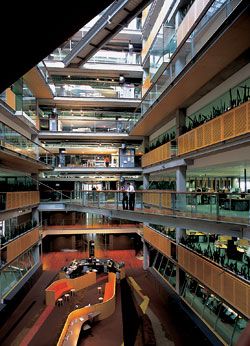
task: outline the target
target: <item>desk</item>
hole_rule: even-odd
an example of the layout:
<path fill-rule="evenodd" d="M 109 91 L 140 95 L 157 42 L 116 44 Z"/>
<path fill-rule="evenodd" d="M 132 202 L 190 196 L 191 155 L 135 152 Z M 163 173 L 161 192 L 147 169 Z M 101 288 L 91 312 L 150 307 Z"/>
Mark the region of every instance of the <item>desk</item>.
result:
<path fill-rule="evenodd" d="M 67 275 L 71 278 L 78 277 L 82 275 L 91 271 L 96 272 L 102 272 L 106 273 L 109 271 L 114 271 L 115 268 L 119 268 L 119 265 L 111 259 L 98 259 L 95 258 L 91 259 L 84 259 L 78 260 L 78 262 L 75 261 L 71 263 L 69 267 L 67 267 L 65 271 Z"/>
<path fill-rule="evenodd" d="M 215 247 L 221 249 L 227 249 L 227 245 L 225 244 L 215 244 Z"/>
<path fill-rule="evenodd" d="M 100 315 L 101 312 L 97 311 L 82 316 L 79 318 L 77 318 L 70 322 L 68 329 L 63 342 L 63 346 L 77 346 L 78 341 L 81 330 L 83 326 L 84 325 L 89 323 L 86 322 L 92 323 L 95 319 L 96 317 Z"/>
<path fill-rule="evenodd" d="M 250 200 L 246 199 L 230 199 L 226 198 L 224 202 L 224 209 L 239 211 L 248 211 L 249 209 L 249 204 Z"/>

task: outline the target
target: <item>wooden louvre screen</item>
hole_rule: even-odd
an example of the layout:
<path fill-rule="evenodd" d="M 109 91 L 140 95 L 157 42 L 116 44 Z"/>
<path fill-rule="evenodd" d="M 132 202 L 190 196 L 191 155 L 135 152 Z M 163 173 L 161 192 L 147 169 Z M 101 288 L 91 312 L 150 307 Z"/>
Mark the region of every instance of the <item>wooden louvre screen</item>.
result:
<path fill-rule="evenodd" d="M 172 143 L 168 142 L 155 149 L 154 149 L 147 153 L 142 156 L 142 167 L 145 167 L 154 164 L 159 163 L 168 159 L 171 157 L 171 144 Z"/>
<path fill-rule="evenodd" d="M 250 316 L 250 285 L 249 285 L 238 278 L 226 272 L 226 271 L 189 250 L 181 246 L 178 246 L 178 262 L 181 267 L 192 275 L 196 278 L 203 284 L 209 288 L 215 293 L 237 309 L 239 311 L 245 315 L 248 319 Z"/>
<path fill-rule="evenodd" d="M 250 103 L 249 101 L 239 106 L 200 126 L 178 137 L 178 155 L 180 155 L 221 142 L 250 132 Z"/>
<path fill-rule="evenodd" d="M 40 203 L 40 196 L 39 191 L 23 191 L 21 192 L 7 192 L 6 195 L 6 210 L 12 209 L 26 207 L 24 206 L 34 205 Z"/>
<path fill-rule="evenodd" d="M 143 203 L 151 205 L 158 207 L 169 208 L 171 208 L 171 192 L 165 191 L 167 192 L 162 191 L 154 192 L 147 192 L 143 193 Z"/>
<path fill-rule="evenodd" d="M 171 241 L 163 235 L 160 234 L 156 232 L 150 228 L 144 225 L 143 230 L 145 242 L 146 241 L 148 242 L 163 254 L 169 257 L 171 256 Z"/>
<path fill-rule="evenodd" d="M 7 263 L 11 262 L 14 259 L 24 252 L 26 250 L 39 241 L 39 229 L 37 228 L 33 230 L 24 235 L 17 239 L 12 241 L 11 243 L 7 245 Z"/>

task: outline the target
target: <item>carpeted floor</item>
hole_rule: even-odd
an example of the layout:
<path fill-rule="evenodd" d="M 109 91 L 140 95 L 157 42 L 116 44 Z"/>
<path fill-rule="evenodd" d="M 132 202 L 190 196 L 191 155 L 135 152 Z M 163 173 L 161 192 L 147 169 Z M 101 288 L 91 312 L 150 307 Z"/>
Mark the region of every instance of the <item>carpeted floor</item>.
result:
<path fill-rule="evenodd" d="M 55 280 L 58 272 L 50 270 L 52 271 L 44 271 L 39 279 L 15 310 L 11 316 L 4 324 L 0 330 L 0 342 L 1 346 L 20 346 L 21 342 L 27 334 L 37 320 L 43 312 L 45 308 L 45 299 L 44 290 L 51 282 Z"/>
<path fill-rule="evenodd" d="M 120 250 L 122 251 L 107 251 L 100 253 L 98 257 L 103 258 L 111 258 L 117 261 L 124 261 L 127 274 L 133 276 L 143 290 L 150 297 L 150 310 L 154 319 L 154 323 L 160 335 L 157 341 L 157 346 L 166 345 L 165 338 L 168 339 L 171 345 L 182 346 L 186 345 L 199 346 L 208 346 L 212 345 L 200 331 L 195 324 L 190 318 L 186 316 L 171 294 L 167 295 L 167 299 L 163 300 L 151 273 L 145 272 L 142 268 L 142 261 L 135 257 L 135 251 Z M 58 269 L 67 264 L 75 258 L 81 258 L 88 257 L 81 253 L 67 253 L 55 253 L 45 254 L 43 258 L 46 269 L 43 273 L 41 277 L 21 303 L 11 317 L 0 330 L 0 344 L 3 346 L 27 346 L 21 342 L 27 340 L 27 335 L 36 329 L 36 322 L 46 308 L 44 302 L 44 290 L 56 276 Z M 55 346 L 67 316 L 69 312 L 75 309 L 75 305 L 83 306 L 97 302 L 98 296 L 97 287 L 101 284 L 99 282 L 88 290 L 78 293 L 75 298 L 67 302 L 61 307 L 56 307 L 48 315 L 43 324 L 41 320 L 40 328 L 28 344 L 31 346 Z M 94 326 L 90 335 L 86 338 L 80 341 L 81 346 L 101 345 L 108 346 L 120 346 L 122 343 L 122 320 L 120 290 L 118 284 L 117 299 L 117 308 L 114 314 L 107 319 L 98 323 Z"/>
<path fill-rule="evenodd" d="M 142 269 L 133 269 L 135 268 L 126 270 L 127 275 L 133 277 L 143 290 L 143 293 L 150 297 L 150 302 L 149 307 L 160 322 L 165 333 L 166 338 L 174 343 L 175 346 L 183 346 L 187 345 L 198 346 L 212 346 L 211 342 L 206 337 L 195 324 L 183 311 L 176 301 L 175 297 L 168 293 L 165 300 L 161 296 L 161 292 L 159 292 L 157 283 L 151 273 Z M 159 342 L 157 345 L 161 345 Z"/>
<path fill-rule="evenodd" d="M 45 322 L 41 325 L 39 330 L 30 342 L 29 345 L 32 346 L 41 346 L 56 345 L 62 330 L 67 317 L 70 312 L 76 309 L 76 306 L 80 308 L 90 304 L 92 305 L 98 303 L 98 296 L 99 298 L 97 287 L 99 286 L 103 286 L 106 281 L 107 283 L 107 274 L 106 276 L 97 281 L 97 283 L 89 288 L 78 291 L 74 297 L 71 297 L 69 301 L 64 302 L 63 306 L 61 307 L 56 306 L 52 312 L 48 317 Z M 50 327 L 53 326 L 53 329 Z"/>

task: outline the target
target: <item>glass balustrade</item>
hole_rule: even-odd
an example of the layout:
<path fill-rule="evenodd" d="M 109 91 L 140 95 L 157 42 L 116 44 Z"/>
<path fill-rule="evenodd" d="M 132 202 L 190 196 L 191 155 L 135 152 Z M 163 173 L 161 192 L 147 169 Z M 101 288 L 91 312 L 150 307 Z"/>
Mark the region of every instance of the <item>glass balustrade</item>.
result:
<path fill-rule="evenodd" d="M 140 156 L 130 155 L 99 155 L 81 154 L 77 155 L 60 154 L 57 158 L 58 167 L 69 167 L 84 168 L 82 167 L 89 168 L 130 168 L 141 167 Z"/>
<path fill-rule="evenodd" d="M 137 190 L 135 193 L 135 204 L 134 209 L 129 209 L 149 214 L 172 215 L 183 217 L 212 220 L 215 221 L 225 221 L 236 222 L 242 224 L 249 224 L 250 206 L 250 193 L 244 193 L 239 194 L 233 193 L 226 194 L 222 193 L 180 193 L 172 191 L 162 190 Z M 83 191 L 79 192 L 75 195 L 74 191 L 70 191 L 66 194 L 56 192 L 58 200 L 73 201 L 77 195 L 78 203 L 85 207 L 93 207 L 122 210 L 123 208 L 124 192 L 113 190 L 105 191 Z M 51 191 L 51 196 L 56 191 Z M 50 196 L 47 200 L 53 197 Z M 129 193 L 127 193 L 129 198 Z"/>
<path fill-rule="evenodd" d="M 158 78 L 156 82 L 148 92 L 142 102 L 141 107 L 141 116 L 146 113 L 149 109 L 159 97 L 170 85 L 204 46 L 206 43 L 219 28 L 223 22 L 227 19 L 241 1 L 239 0 L 232 0 L 224 1 L 216 0 L 207 11 L 198 23 L 187 39 L 179 46 L 177 48 L 176 37 L 176 33 L 169 39 L 169 35 L 167 36 L 166 43 L 163 43 L 164 48 L 163 50 L 165 59 L 170 59 L 170 62 Z M 163 56 L 158 58 L 164 60 Z"/>
<path fill-rule="evenodd" d="M 221 298 L 217 296 L 206 287 L 205 287 L 195 279 L 189 275 L 185 273 L 185 279 L 184 284 L 182 288 L 182 292 L 181 296 L 188 304 L 210 327 L 213 330 L 225 341 L 227 345 L 235 345 L 240 335 L 247 325 L 248 319 L 234 310 L 229 307 Z"/>
<path fill-rule="evenodd" d="M 40 200 L 39 191 L 35 190 L 36 191 L 20 191 L 4 192 L 0 192 L 0 211 L 5 210 L 7 210 L 16 209 L 39 204 Z"/>
<path fill-rule="evenodd" d="M 89 85 L 81 85 L 67 84 L 61 85 L 55 84 L 56 96 L 61 97 L 94 98 L 103 98 L 126 99 L 141 99 L 141 88 L 133 85 L 128 84 L 124 86 L 114 85 L 103 85 L 98 86 L 98 85 L 93 86 Z"/>
<path fill-rule="evenodd" d="M 96 54 L 92 57 L 92 58 L 88 60 L 88 63 L 109 64 L 125 64 L 140 65 L 141 63 L 141 56 L 139 53 L 129 52 L 115 52 L 109 51 L 101 50 Z"/>
<path fill-rule="evenodd" d="M 1 291 L 0 293 L 1 299 L 9 293 L 21 280 L 28 272 L 30 272 L 39 261 L 38 250 L 38 246 L 34 246 L 26 252 L 17 257 L 14 261 L 6 265 L 2 259 L 1 260 L 0 283 Z"/>
<path fill-rule="evenodd" d="M 153 261 L 153 268 L 158 271 L 163 278 L 167 280 L 169 284 L 175 288 L 176 284 L 176 267 L 175 263 L 170 260 L 170 259 L 159 252 L 157 252 L 155 257 Z"/>
<path fill-rule="evenodd" d="M 9 220 L 5 220 L 5 228 L 4 235 L 0 235 L 1 240 L 0 243 L 1 247 L 5 246 L 11 241 L 15 239 L 16 239 L 22 235 L 31 231 L 40 226 L 37 226 L 37 222 L 32 220 L 28 222 L 24 223 L 20 225 L 16 225 L 15 227 L 9 223 Z"/>
<path fill-rule="evenodd" d="M 40 119 L 40 127 L 41 131 L 60 132 L 66 132 L 89 133 L 125 133 L 125 134 L 129 133 L 136 121 L 137 120 L 132 118 L 127 120 L 121 121 L 123 120 L 111 120 L 107 119 L 99 120 L 82 120 L 79 116 L 77 120 L 74 116 L 74 118 L 63 118 L 59 117 L 58 121 L 51 119 L 47 116 Z"/>
<path fill-rule="evenodd" d="M 49 160 L 43 160 L 45 163 L 53 165 L 56 158 L 47 150 L 38 144 L 32 141 L 19 133 L 8 126 L 1 122 L 0 123 L 0 146 L 16 153 L 17 154 L 25 156 L 41 162 L 41 155 Z"/>

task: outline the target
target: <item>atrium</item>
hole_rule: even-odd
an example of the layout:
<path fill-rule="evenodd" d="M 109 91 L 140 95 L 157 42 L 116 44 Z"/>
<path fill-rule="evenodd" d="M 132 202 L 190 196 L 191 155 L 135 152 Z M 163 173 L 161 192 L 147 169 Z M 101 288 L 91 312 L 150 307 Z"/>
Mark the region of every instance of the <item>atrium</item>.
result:
<path fill-rule="evenodd" d="M 9 33 L 3 38 L 3 46 L 11 42 L 9 53 L 2 56 L 0 93 L 0 345 L 115 345 L 232 345 L 242 346 L 250 344 L 250 118 L 249 3 L 245 0 L 102 0 L 92 0 L 90 5 L 51 10 L 50 16 L 55 22 L 41 27 L 37 24 L 45 20 L 32 6 L 28 15 L 23 7 L 13 21 L 13 27 L 23 38 L 33 26 L 34 40 L 16 40 L 15 46 Z M 22 60 L 15 52 L 23 52 Z"/>

